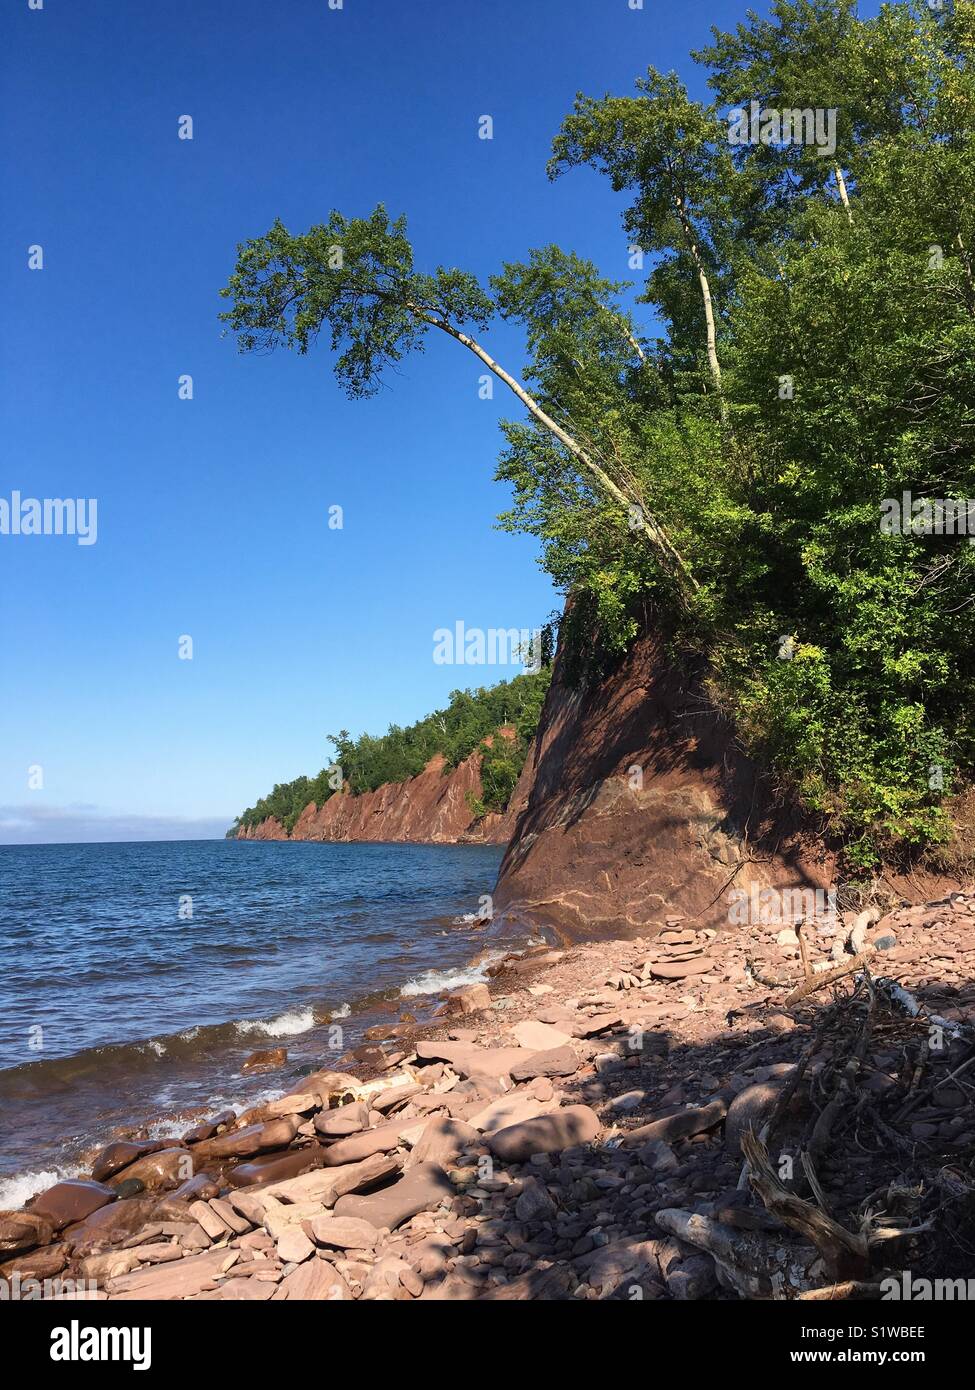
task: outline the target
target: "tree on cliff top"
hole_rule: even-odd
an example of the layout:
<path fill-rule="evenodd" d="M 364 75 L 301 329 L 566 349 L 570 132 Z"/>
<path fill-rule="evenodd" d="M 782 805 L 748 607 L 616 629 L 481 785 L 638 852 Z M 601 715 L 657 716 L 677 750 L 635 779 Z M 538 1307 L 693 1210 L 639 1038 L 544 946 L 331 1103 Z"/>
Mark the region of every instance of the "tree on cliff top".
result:
<path fill-rule="evenodd" d="M 426 332 L 435 327 L 472 352 L 522 403 L 538 426 L 547 431 L 648 540 L 662 566 L 673 575 L 680 590 L 694 589 L 695 582 L 681 556 L 638 490 L 634 479 L 600 458 L 593 446 L 583 444 L 487 352 L 471 332 L 485 330 L 497 311 L 510 318 L 532 316 L 536 326 L 537 274 L 522 275 L 515 265 L 492 281 L 496 302 L 469 272 L 438 267 L 432 275 L 416 272 L 404 217 L 392 220 L 381 204 L 366 219 L 348 218 L 333 210 L 328 222 L 294 236 L 277 220 L 266 235 L 238 246 L 236 270 L 221 295 L 232 300 L 232 308 L 220 317 L 236 332 L 241 351 L 270 350 L 281 345 L 305 354 L 323 329 L 330 330 L 336 377 L 351 397 L 372 396 L 380 387 L 383 369 L 422 348 Z M 558 292 L 577 314 L 580 303 L 595 320 L 613 324 L 612 334 L 630 345 L 636 343 L 626 315 L 606 309 L 599 296 L 608 286 L 589 264 L 551 249 L 548 255 L 548 296 Z"/>

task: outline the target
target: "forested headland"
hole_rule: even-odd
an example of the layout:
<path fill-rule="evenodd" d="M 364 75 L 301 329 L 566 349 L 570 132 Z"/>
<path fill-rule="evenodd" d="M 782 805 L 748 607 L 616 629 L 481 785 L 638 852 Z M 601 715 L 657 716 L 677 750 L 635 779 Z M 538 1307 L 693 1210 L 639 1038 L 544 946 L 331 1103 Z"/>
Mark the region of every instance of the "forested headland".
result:
<path fill-rule="evenodd" d="M 401 782 L 419 774 L 433 756 L 442 755 L 446 772 L 479 749 L 481 756 L 482 804 L 471 809 L 479 813 L 504 810 L 517 780 L 536 730 L 551 674 L 550 667 L 544 666 L 537 672 L 527 672 L 492 687 L 451 692 L 448 706 L 407 727 L 391 725 L 383 736 L 363 735 L 354 740 L 346 730 L 328 737 L 334 748 L 334 759 L 314 777 L 302 776 L 276 787 L 238 817 L 229 835 L 273 817 L 290 833 L 301 812 L 312 802 L 319 808 L 340 789 L 356 795 L 388 783 Z"/>

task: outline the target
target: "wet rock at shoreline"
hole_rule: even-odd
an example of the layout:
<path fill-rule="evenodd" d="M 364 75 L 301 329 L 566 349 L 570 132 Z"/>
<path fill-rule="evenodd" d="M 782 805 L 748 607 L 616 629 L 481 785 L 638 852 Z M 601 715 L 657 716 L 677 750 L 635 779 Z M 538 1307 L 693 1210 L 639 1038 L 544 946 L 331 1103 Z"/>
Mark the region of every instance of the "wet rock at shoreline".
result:
<path fill-rule="evenodd" d="M 205 1163 L 213 1159 L 247 1158 L 265 1151 L 284 1148 L 294 1139 L 297 1129 L 293 1121 L 283 1118 L 266 1121 L 268 1122 L 249 1125 L 241 1129 L 231 1130 L 222 1135 L 202 1141 L 193 1149 L 195 1163 Z"/>
<path fill-rule="evenodd" d="M 233 1169 L 228 1176 L 231 1187 L 244 1187 L 257 1183 L 279 1182 L 297 1176 L 322 1165 L 323 1151 L 320 1145 L 309 1145 L 296 1150 L 283 1153 L 259 1156 Z"/>
<path fill-rule="evenodd" d="M 225 1132 L 236 1121 L 236 1113 L 232 1110 L 225 1110 L 209 1120 L 201 1122 L 192 1128 L 183 1135 L 183 1143 L 191 1145 L 216 1136 Z"/>
<path fill-rule="evenodd" d="M 138 1158 L 110 1179 L 109 1184 L 119 1195 L 123 1195 L 122 1189 L 127 1183 L 138 1182 L 141 1186 L 139 1190 L 153 1191 L 169 1187 L 175 1187 L 192 1175 L 193 1161 L 188 1150 L 181 1145 L 177 1147 L 162 1148 Z M 124 1195 L 137 1195 L 132 1189 Z"/>
<path fill-rule="evenodd" d="M 72 1224 L 82 1221 L 102 1207 L 116 1199 L 116 1193 L 111 1187 L 99 1182 L 72 1179 L 59 1182 L 36 1197 L 32 1203 L 30 1210 L 33 1215 L 46 1218 L 57 1232 Z"/>
<path fill-rule="evenodd" d="M 29 1211 L 0 1211 L 0 1255 L 19 1253 L 50 1242 L 55 1230 L 55 1222 L 37 1210 Z"/>
<path fill-rule="evenodd" d="M 76 1256 L 126 1240 L 148 1222 L 157 1205 L 155 1199 L 138 1197 L 117 1200 L 96 1210 L 81 1222 L 70 1225 L 63 1232 L 64 1239 L 68 1241 Z"/>
<path fill-rule="evenodd" d="M 149 1142 L 117 1141 L 99 1151 L 91 1165 L 91 1180 L 98 1182 L 104 1182 L 142 1156 L 153 1153 L 167 1146 L 164 1141 Z"/>
<path fill-rule="evenodd" d="M 241 1069 L 243 1073 L 276 1069 L 286 1064 L 287 1060 L 287 1050 L 281 1047 L 270 1049 L 258 1050 L 251 1054 L 243 1063 Z"/>
<path fill-rule="evenodd" d="M 167 1200 L 175 1204 L 186 1203 L 197 1199 L 206 1200 L 218 1196 L 220 1188 L 206 1172 L 197 1172 L 178 1187 L 160 1204 L 158 1209 L 163 1212 L 166 1208 Z"/>

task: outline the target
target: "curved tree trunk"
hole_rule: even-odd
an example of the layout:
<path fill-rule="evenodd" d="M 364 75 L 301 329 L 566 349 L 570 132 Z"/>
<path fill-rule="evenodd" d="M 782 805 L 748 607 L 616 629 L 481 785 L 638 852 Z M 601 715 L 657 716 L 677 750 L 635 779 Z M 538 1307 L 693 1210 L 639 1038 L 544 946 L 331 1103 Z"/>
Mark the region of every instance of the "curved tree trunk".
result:
<path fill-rule="evenodd" d="M 651 542 L 668 571 L 675 574 L 681 588 L 695 590 L 699 588 L 682 557 L 663 528 L 642 504 L 629 497 L 579 443 L 542 408 L 517 380 L 513 377 L 474 339 L 444 319 L 425 310 L 422 306 L 410 303 L 406 307 L 420 318 L 443 331 L 470 350 L 487 368 L 513 392 L 533 417 L 554 435 L 577 461 L 595 478 L 601 489 L 628 510 L 636 504 L 641 512 L 640 529 Z"/>

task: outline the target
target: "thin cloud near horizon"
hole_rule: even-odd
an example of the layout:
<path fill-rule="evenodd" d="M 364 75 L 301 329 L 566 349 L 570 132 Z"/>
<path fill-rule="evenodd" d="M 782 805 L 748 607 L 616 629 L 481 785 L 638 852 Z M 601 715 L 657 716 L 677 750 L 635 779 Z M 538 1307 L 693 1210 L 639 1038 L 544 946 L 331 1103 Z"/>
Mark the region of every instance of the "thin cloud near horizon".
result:
<path fill-rule="evenodd" d="M 80 805 L 64 806 L 0 805 L 0 845 L 95 843 L 212 839 L 222 839 L 233 822 L 233 815 L 222 817 L 186 817 L 159 815 L 138 815 L 101 811 L 95 806 Z"/>

